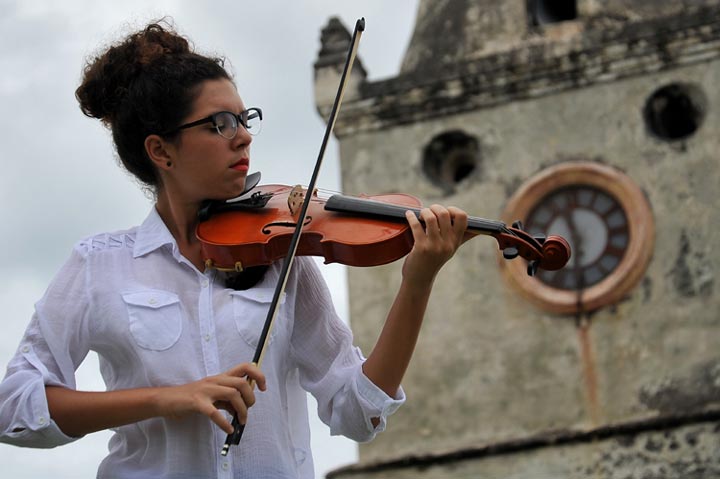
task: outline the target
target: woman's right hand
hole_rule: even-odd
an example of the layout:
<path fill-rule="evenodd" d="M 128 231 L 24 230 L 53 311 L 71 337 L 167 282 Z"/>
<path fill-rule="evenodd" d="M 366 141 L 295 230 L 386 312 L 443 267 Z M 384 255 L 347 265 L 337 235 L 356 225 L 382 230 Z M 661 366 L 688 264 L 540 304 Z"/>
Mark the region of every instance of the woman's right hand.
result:
<path fill-rule="evenodd" d="M 194 413 L 199 413 L 207 416 L 227 433 L 232 433 L 234 428 L 219 409 L 223 409 L 236 414 L 240 423 L 245 425 L 248 408 L 255 404 L 254 382 L 262 392 L 266 390 L 266 383 L 265 376 L 254 363 L 242 363 L 223 373 L 180 386 L 161 388 L 157 397 L 158 413 L 163 416 L 179 418 Z"/>

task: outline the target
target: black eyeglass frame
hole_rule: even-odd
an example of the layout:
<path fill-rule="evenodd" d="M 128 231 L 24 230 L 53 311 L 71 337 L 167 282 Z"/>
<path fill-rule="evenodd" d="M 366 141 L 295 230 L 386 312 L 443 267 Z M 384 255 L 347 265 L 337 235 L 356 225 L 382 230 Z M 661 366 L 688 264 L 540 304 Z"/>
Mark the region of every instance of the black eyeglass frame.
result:
<path fill-rule="evenodd" d="M 172 130 L 166 132 L 161 135 L 165 136 L 173 134 L 181 130 L 207 123 L 212 122 L 213 126 L 222 138 L 233 139 L 237 134 L 239 124 L 243 126 L 249 134 L 254 135 L 260 132 L 251 132 L 246 123 L 254 111 L 261 122 L 263 118 L 261 109 L 257 107 L 251 107 L 237 114 L 227 111 L 222 111 L 214 113 L 204 118 L 179 126 Z M 228 114 L 235 118 L 237 122 L 235 126 L 235 133 L 229 138 L 225 136 L 220 132 L 220 128 L 216 120 L 217 115 L 221 115 L 222 114 Z"/>

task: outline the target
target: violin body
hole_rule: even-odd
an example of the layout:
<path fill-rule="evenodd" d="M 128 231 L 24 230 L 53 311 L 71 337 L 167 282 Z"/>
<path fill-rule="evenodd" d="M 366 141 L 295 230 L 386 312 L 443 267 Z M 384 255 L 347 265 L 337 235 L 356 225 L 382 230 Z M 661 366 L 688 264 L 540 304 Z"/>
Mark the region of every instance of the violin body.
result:
<path fill-rule="evenodd" d="M 242 208 L 213 215 L 199 224 L 196 233 L 202 244 L 203 256 L 210 265 L 218 269 L 240 271 L 246 267 L 270 264 L 287 255 L 298 217 L 299 207 L 292 197 L 299 190 L 285 185 L 261 185 L 252 190 L 253 194 L 270 195 L 264 206 Z M 314 195 L 310 203 L 296 254 L 324 257 L 325 263 L 339 263 L 351 266 L 375 266 L 390 263 L 408 254 L 413 244 L 412 233 L 406 221 L 393 221 L 353 215 L 326 210 L 325 201 Z M 420 207 L 420 201 L 415 197 L 404 194 L 388 194 L 363 197 L 370 200 L 409 207 Z"/>

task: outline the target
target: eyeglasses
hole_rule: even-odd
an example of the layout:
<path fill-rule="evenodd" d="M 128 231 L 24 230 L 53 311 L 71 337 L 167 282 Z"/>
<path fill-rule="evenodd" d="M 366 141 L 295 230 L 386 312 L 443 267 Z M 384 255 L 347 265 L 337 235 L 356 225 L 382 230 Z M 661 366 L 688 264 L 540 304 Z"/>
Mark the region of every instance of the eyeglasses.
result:
<path fill-rule="evenodd" d="M 235 114 L 231 112 L 225 111 L 218 112 L 199 120 L 179 126 L 173 130 L 168 131 L 163 135 L 168 135 L 180 130 L 189 128 L 211 122 L 218 134 L 227 139 L 232 139 L 236 136 L 239 124 L 243 126 L 249 134 L 256 135 L 260 132 L 262 120 L 262 112 L 260 108 L 250 108 L 243 111 L 239 114 Z"/>

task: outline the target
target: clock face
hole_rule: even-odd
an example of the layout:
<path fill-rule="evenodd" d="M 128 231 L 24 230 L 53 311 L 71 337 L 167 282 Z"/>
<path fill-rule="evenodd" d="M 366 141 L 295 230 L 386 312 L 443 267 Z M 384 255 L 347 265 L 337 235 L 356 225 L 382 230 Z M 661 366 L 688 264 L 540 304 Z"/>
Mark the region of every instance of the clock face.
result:
<path fill-rule="evenodd" d="M 590 287 L 600 282 L 614 271 L 623 258 L 628 247 L 630 238 L 627 216 L 620 203 L 608 193 L 596 187 L 587 185 L 569 185 L 551 192 L 541 199 L 530 212 L 525 222 L 525 229 L 532 235 L 560 235 L 569 242 L 572 252 L 571 258 L 565 268 L 557 271 L 538 271 L 537 278 L 544 283 L 554 288 L 577 291 Z"/>

